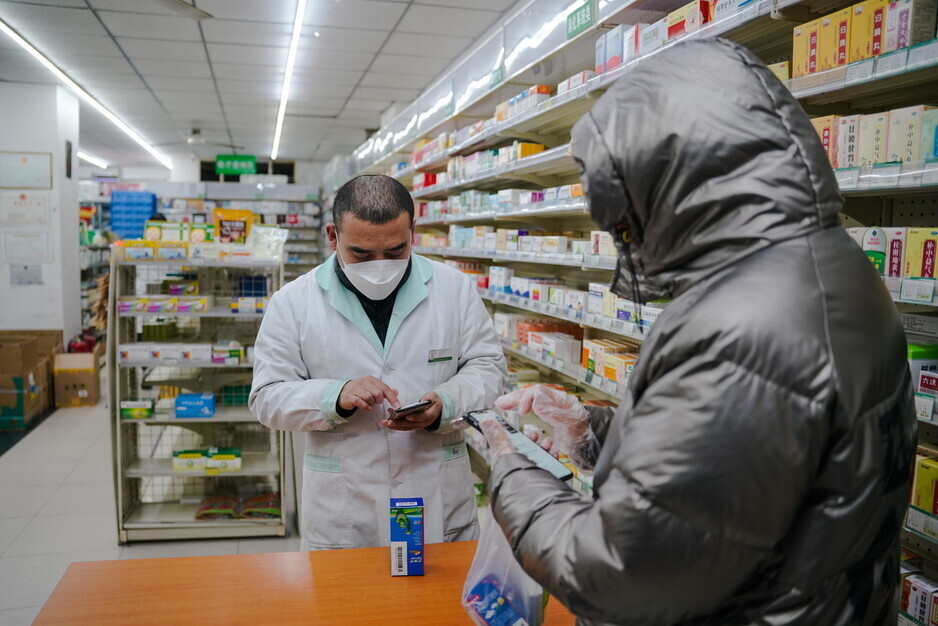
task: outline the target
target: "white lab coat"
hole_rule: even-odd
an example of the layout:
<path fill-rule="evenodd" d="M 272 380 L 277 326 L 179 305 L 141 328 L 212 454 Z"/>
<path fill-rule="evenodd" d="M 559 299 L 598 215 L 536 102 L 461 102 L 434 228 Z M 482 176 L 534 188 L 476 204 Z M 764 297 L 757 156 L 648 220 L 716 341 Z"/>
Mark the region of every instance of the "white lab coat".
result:
<path fill-rule="evenodd" d="M 384 347 L 356 297 L 341 285 L 336 275 L 334 254 L 320 266 L 273 295 L 256 339 L 254 377 L 249 406 L 260 422 L 274 429 L 307 432 L 304 458 L 301 531 L 304 550 L 389 545 L 389 499 L 422 497 L 425 504 L 425 540 L 429 543 L 477 538 L 478 529 L 473 485 L 463 433 L 452 429 L 452 420 L 470 410 L 490 407 L 503 388 L 506 372 L 505 359 L 491 319 L 469 278 L 452 267 L 414 255 L 410 276 L 398 292 Z M 372 375 L 398 391 L 401 404 L 417 401 L 426 391 L 435 390 L 444 402 L 443 420 L 438 431 L 392 431 L 378 424 L 386 415 L 386 407 L 358 411 L 346 420 L 335 414 L 336 399 L 346 380 Z"/>

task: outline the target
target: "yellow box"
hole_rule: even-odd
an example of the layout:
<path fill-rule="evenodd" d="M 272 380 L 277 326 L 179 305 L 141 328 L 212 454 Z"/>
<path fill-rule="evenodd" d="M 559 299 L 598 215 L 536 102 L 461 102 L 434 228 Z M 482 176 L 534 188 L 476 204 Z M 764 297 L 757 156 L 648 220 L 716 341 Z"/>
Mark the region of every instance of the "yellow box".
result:
<path fill-rule="evenodd" d="M 836 161 L 838 143 L 837 138 L 837 134 L 839 129 L 838 120 L 840 116 L 833 115 L 811 119 L 811 122 L 817 132 L 829 161 L 833 165 Z"/>
<path fill-rule="evenodd" d="M 850 27 L 852 11 L 850 7 L 828 15 L 820 19 L 819 37 L 818 42 L 819 71 L 824 71 L 846 65 L 849 54 Z"/>
<path fill-rule="evenodd" d="M 604 358 L 604 377 L 615 382 L 620 385 L 625 384 L 631 371 L 632 367 L 636 361 L 637 356 L 633 354 L 606 354 Z"/>
<path fill-rule="evenodd" d="M 866 115 L 861 115 L 858 134 L 859 162 L 860 166 L 886 162 L 886 155 L 889 113 L 885 112 Z"/>
<path fill-rule="evenodd" d="M 885 26 L 888 3 L 886 0 L 867 0 L 851 7 L 852 12 L 850 26 L 848 63 L 851 63 L 879 55 L 883 52 Z"/>
<path fill-rule="evenodd" d="M 938 252 L 938 229 L 924 228 L 908 228 L 906 235 L 905 271 L 904 276 L 910 278 L 936 278 L 935 270 L 936 254 Z"/>
<path fill-rule="evenodd" d="M 922 134 L 922 123 L 925 111 L 936 108 L 930 106 L 919 105 L 889 111 L 889 127 L 886 146 L 886 162 L 908 162 L 921 160 Z"/>
<path fill-rule="evenodd" d="M 785 81 L 791 79 L 791 63 L 787 61 L 782 62 L 769 65 L 766 67 L 780 80 Z"/>
<path fill-rule="evenodd" d="M 938 459 L 933 459 L 929 458 L 919 462 L 916 466 L 912 505 L 933 514 L 938 512 L 938 507 L 936 507 L 935 489 L 938 478 Z"/>
<path fill-rule="evenodd" d="M 820 24 L 820 20 L 815 20 L 793 28 L 792 69 L 792 77 L 798 77 L 818 72 L 818 52 L 817 47 Z"/>
<path fill-rule="evenodd" d="M 539 144 L 523 142 L 519 142 L 517 146 L 516 158 L 518 159 L 533 155 L 545 150 L 545 146 Z"/>

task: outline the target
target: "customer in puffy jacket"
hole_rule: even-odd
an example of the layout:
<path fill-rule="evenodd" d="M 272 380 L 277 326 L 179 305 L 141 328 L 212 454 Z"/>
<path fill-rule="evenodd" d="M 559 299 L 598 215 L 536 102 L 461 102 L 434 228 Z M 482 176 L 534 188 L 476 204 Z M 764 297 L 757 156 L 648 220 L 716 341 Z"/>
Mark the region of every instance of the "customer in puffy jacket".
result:
<path fill-rule="evenodd" d="M 748 50 L 722 39 L 677 44 L 624 75 L 574 127 L 572 142 L 594 221 L 615 236 L 620 256 L 612 291 L 634 301 L 671 300 L 648 334 L 618 409 L 586 409 L 561 394 L 537 387 L 505 396 L 497 406 L 535 412 L 554 425 L 556 445 L 595 468 L 593 499 L 584 498 L 521 456 L 490 422 L 484 426 L 495 458 L 489 485 L 493 511 L 523 568 L 586 624 L 867 625 L 895 623 L 899 536 L 908 499 L 916 433 L 905 339 L 892 301 L 872 266 L 837 221 L 842 198 L 816 132 L 790 92 Z"/>

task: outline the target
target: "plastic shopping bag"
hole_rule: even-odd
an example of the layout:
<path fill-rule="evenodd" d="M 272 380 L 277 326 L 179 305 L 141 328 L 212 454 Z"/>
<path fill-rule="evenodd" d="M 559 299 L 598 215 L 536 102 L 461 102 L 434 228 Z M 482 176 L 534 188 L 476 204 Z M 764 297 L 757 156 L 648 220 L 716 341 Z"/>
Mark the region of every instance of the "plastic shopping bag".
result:
<path fill-rule="evenodd" d="M 525 573 L 514 557 L 509 544 L 497 522 L 489 515 L 481 534 L 476 553 L 463 589 L 462 602 L 474 623 L 480 626 L 539 626 L 543 619 L 542 587 Z"/>

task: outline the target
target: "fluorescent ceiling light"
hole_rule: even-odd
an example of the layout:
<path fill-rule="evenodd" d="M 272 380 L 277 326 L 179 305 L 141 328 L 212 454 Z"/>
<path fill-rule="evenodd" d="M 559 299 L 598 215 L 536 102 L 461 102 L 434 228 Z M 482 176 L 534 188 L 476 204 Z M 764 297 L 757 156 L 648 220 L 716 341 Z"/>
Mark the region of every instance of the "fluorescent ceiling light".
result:
<path fill-rule="evenodd" d="M 173 166 L 171 160 L 156 149 L 107 108 L 83 89 L 73 80 L 38 50 L 23 38 L 0 18 L 0 32 L 4 33 L 37 60 L 82 99 L 110 121 L 135 142 L 143 148 L 165 167 L 171 170 Z"/>
<path fill-rule="evenodd" d="M 87 162 L 101 169 L 106 169 L 108 164 L 105 160 L 99 158 L 81 151 L 78 151 L 77 154 L 78 158 Z"/>
<path fill-rule="evenodd" d="M 297 0 L 297 5 L 290 47 L 287 60 L 274 136 L 271 151 L 271 160 L 275 160 L 278 155 L 280 142 L 286 107 L 289 96 L 293 70 L 303 23 L 306 8 L 307 0 Z"/>

